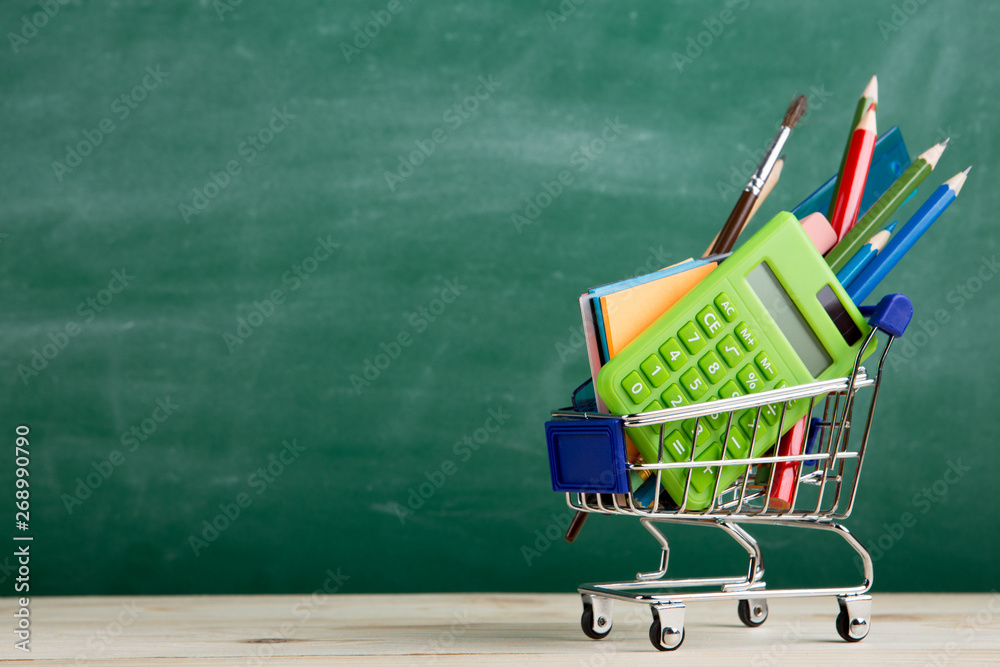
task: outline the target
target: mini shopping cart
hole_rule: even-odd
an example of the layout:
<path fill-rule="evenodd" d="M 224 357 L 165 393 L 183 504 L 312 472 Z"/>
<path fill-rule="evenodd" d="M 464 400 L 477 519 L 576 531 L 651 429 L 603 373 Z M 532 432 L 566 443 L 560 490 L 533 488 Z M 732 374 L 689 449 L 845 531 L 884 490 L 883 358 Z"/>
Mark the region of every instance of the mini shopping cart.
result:
<path fill-rule="evenodd" d="M 554 411 L 546 431 L 555 481 L 557 465 L 580 465 L 573 448 L 606 448 L 610 465 L 598 463 L 589 471 L 573 470 L 574 476 L 591 480 L 583 490 L 566 493 L 568 505 L 578 512 L 635 516 L 660 544 L 660 564 L 655 571 L 637 574 L 634 580 L 580 585 L 583 605 L 582 628 L 587 637 L 602 639 L 610 633 L 613 623 L 613 604 L 616 600 L 650 605 L 653 618 L 648 637 L 657 650 L 675 650 L 683 643 L 686 601 L 738 599 L 738 618 L 749 627 L 760 626 L 768 616 L 767 598 L 836 596 L 840 607 L 835 627 L 842 638 L 852 643 L 866 638 L 870 625 L 873 562 L 867 550 L 840 522 L 851 514 L 871 427 L 884 362 L 893 338 L 902 334 L 912 315 L 912 305 L 904 295 L 888 295 L 876 306 L 861 309 L 873 328 L 859 350 L 865 350 L 879 330 L 886 334 L 876 373 L 867 372 L 859 352 L 850 376 L 700 404 L 623 416 L 581 410 L 574 395 L 574 407 Z M 742 459 L 728 458 L 723 448 L 720 459 L 695 461 L 696 439 L 688 462 L 664 462 L 664 432 L 686 420 L 696 419 L 693 431 L 697 435 L 699 421 L 710 415 L 727 414 L 726 440 L 738 414 L 756 410 L 753 433 L 755 439 L 763 407 L 780 405 L 779 432 L 790 404 L 807 399 L 815 450 L 781 456 L 776 445 L 768 455 Z M 841 536 L 860 557 L 864 580 L 856 586 L 843 588 L 768 589 L 765 584 L 763 557 L 759 544 L 740 524 L 757 523 L 792 526 L 829 531 Z M 746 576 L 680 579 L 666 579 L 669 548 L 662 524 L 718 526 L 750 555 Z M 718 470 L 725 466 L 741 466 L 744 472 L 727 488 L 719 488 L 721 475 L 716 475 L 714 499 L 704 510 L 686 510 L 693 470 L 708 467 Z M 623 428 L 659 425 L 659 457 L 657 462 L 630 464 L 625 460 Z M 685 470 L 684 500 L 678 504 L 660 492 L 660 477 L 668 469 Z M 657 479 L 652 500 L 637 498 L 635 493 L 620 485 L 630 472 Z M 778 468 L 793 469 L 791 498 L 781 503 L 770 502 Z"/>

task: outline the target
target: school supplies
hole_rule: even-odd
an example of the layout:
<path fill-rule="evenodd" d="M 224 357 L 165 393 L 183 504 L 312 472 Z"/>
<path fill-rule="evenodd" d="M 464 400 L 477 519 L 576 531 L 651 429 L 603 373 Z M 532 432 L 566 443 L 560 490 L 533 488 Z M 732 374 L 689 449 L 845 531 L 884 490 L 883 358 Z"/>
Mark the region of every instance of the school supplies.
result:
<path fill-rule="evenodd" d="M 742 224 L 737 237 L 739 236 L 756 214 L 762 204 L 773 190 L 780 178 L 784 163 L 784 155 L 778 159 L 766 180 L 759 196 L 755 201 L 751 210 L 747 217 Z M 712 249 L 718 239 L 718 233 L 703 253 L 702 258 L 705 258 L 711 255 Z"/>
<path fill-rule="evenodd" d="M 912 195 L 923 180 L 932 172 L 950 140 L 946 139 L 925 151 L 913 161 L 892 185 L 871 207 L 858 222 L 825 258 L 835 273 L 841 271 L 852 256 L 856 254 L 867 238 L 884 225 L 900 206 Z"/>
<path fill-rule="evenodd" d="M 868 327 L 794 216 L 782 212 L 600 370 L 594 387 L 612 413 L 626 415 L 742 395 L 848 374 Z M 665 455 L 676 461 L 719 459 L 724 447 L 730 459 L 757 456 L 777 440 L 778 410 L 768 405 L 757 424 L 752 413 L 743 415 L 728 428 L 724 420 L 704 419 L 695 434 L 693 419 L 682 428 L 665 434 Z M 710 467 L 692 470 L 688 509 L 706 507 L 712 501 L 716 470 Z M 629 436 L 647 462 L 658 460 L 659 431 L 647 427 L 629 429 Z M 662 479 L 665 487 L 676 502 L 683 503 L 686 476 L 680 470 L 665 470 Z M 806 402 L 800 402 L 785 415 L 784 428 L 789 428 L 805 414 Z M 729 467 L 722 474 L 718 486 L 724 488 L 741 473 L 740 467 Z"/>
<path fill-rule="evenodd" d="M 852 282 L 848 292 L 852 301 L 859 305 L 866 299 L 878 284 L 955 199 L 960 192 L 970 170 L 971 166 L 944 183 L 935 190 L 901 230 L 896 234 L 861 274 Z"/>
<path fill-rule="evenodd" d="M 872 105 L 862 116 L 854 132 L 844 165 L 843 174 L 830 216 L 830 222 L 838 236 L 840 241 L 854 225 L 859 215 L 865 183 L 873 155 L 874 146 L 877 134 L 876 129 L 875 109 Z"/>
<path fill-rule="evenodd" d="M 877 110 L 878 102 L 878 93 L 877 76 L 873 75 L 858 101 L 853 119 L 851 123 L 844 149 L 840 166 L 838 170 L 833 192 L 833 197 L 827 212 L 827 217 L 832 219 L 836 194 L 840 187 L 854 133 L 864 113 L 869 107 L 874 106 Z"/>
<path fill-rule="evenodd" d="M 621 602 L 645 605 L 653 612 L 648 636 L 653 647 L 662 651 L 679 649 L 685 637 L 685 607 L 692 602 L 709 599 L 738 601 L 736 614 L 749 628 L 761 625 L 768 617 L 768 597 L 837 596 L 841 611 L 836 620 L 837 633 L 846 641 L 857 642 L 866 636 L 870 625 L 873 558 L 860 542 L 838 523 L 852 512 L 870 432 L 885 357 L 893 337 L 902 335 L 912 315 L 912 306 L 902 294 L 885 297 L 873 311 L 868 325 L 885 333 L 884 351 L 872 374 L 859 367 L 863 351 L 850 362 L 852 375 L 712 403 L 623 416 L 556 410 L 546 425 L 547 434 L 553 424 L 574 424 L 595 441 L 610 430 L 663 426 L 666 431 L 680 427 L 686 419 L 709 420 L 716 411 L 735 424 L 748 409 L 756 413 L 776 402 L 782 406 L 782 417 L 789 417 L 795 403 L 815 404 L 831 431 L 826 447 L 816 454 L 822 468 L 797 479 L 798 489 L 791 494 L 793 506 L 782 512 L 768 506 L 769 494 L 750 481 L 752 473 L 719 492 L 719 497 L 702 510 L 671 502 L 644 485 L 625 495 L 613 494 L 615 475 L 607 475 L 600 456 L 590 474 L 578 472 L 580 479 L 607 478 L 596 491 L 567 489 L 566 501 L 572 509 L 588 513 L 636 517 L 658 542 L 658 564 L 631 579 L 579 585 L 583 608 L 580 620 L 582 631 L 593 640 L 607 637 L 614 627 L 614 610 Z M 860 561 L 859 583 L 837 587 L 782 588 L 766 584 L 762 546 L 748 531 L 751 526 L 762 523 L 827 531 L 843 539 Z M 676 545 L 668 542 L 663 524 L 696 525 L 719 528 L 748 554 L 740 575 L 675 578 L 666 576 Z M 724 451 L 708 466 L 745 470 L 770 463 L 797 463 L 811 455 L 776 455 L 758 460 L 727 458 Z M 705 465 L 694 461 L 674 462 L 668 455 L 663 461 L 631 465 L 628 470 L 648 473 L 654 482 L 671 470 L 692 470 Z M 851 421 L 851 416 L 868 413 L 868 418 Z M 611 438 L 604 438 L 604 446 L 612 446 Z M 738 253 L 726 262 L 737 261 Z M 865 341 L 874 340 L 872 331 Z"/>
<path fill-rule="evenodd" d="M 807 103 L 805 96 L 800 96 L 789 105 L 779 130 L 766 151 L 718 236 L 712 248 L 712 253 L 725 253 L 731 250 L 744 226 L 744 222 L 749 215 L 756 200 L 760 196 L 763 187 L 770 174 L 779 155 L 792 130 L 806 111 Z"/>
<path fill-rule="evenodd" d="M 848 288 L 851 283 L 887 244 L 898 222 L 893 222 L 889 226 L 872 236 L 864 246 L 850 259 L 836 276 L 841 285 Z"/>

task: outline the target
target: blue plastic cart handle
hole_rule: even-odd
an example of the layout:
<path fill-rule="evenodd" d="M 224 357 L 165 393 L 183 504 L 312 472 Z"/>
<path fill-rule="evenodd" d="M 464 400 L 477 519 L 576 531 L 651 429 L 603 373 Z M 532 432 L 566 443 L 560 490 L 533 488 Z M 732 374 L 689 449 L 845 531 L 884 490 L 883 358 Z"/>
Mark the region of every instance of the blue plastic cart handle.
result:
<path fill-rule="evenodd" d="M 877 328 L 895 337 L 902 336 L 912 317 L 913 309 L 911 301 L 904 294 L 891 294 L 884 297 L 874 306 L 861 306 L 859 310 L 863 316 L 868 317 L 869 326 Z"/>

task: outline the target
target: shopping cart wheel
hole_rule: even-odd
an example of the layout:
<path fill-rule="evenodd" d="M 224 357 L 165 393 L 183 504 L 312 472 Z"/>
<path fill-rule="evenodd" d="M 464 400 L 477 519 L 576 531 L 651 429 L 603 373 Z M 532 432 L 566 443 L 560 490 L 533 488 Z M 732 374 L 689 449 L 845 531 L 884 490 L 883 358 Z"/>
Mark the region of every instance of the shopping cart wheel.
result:
<path fill-rule="evenodd" d="M 678 649 L 684 641 L 685 633 L 683 625 L 685 609 L 683 604 L 674 603 L 663 605 L 651 605 L 653 620 L 649 630 L 649 638 L 653 646 L 660 651 L 672 651 Z"/>
<path fill-rule="evenodd" d="M 602 639 L 610 633 L 613 623 L 612 612 L 614 600 L 584 595 L 584 610 L 581 617 L 581 626 L 585 635 L 594 640 Z M 595 606 L 597 610 L 595 619 Z"/>
<path fill-rule="evenodd" d="M 871 605 L 871 596 L 864 595 L 851 597 L 838 597 L 838 602 L 840 606 L 840 611 L 836 620 L 836 629 L 843 640 L 850 642 L 858 642 L 866 637 L 870 629 Z"/>
<path fill-rule="evenodd" d="M 763 624 L 767 618 L 768 614 L 768 607 L 765 599 L 745 599 L 738 602 L 738 615 L 741 621 L 748 627 L 757 627 Z"/>

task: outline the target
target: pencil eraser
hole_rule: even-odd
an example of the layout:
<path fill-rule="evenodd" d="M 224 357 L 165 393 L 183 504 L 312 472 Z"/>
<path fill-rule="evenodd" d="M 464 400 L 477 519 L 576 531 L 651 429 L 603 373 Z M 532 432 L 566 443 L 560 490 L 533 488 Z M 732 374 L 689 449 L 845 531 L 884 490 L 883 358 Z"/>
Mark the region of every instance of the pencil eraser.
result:
<path fill-rule="evenodd" d="M 823 255 L 833 248 L 837 241 L 837 235 L 825 216 L 821 213 L 815 212 L 801 219 L 800 223 L 803 229 L 813 242 L 820 254 Z"/>

